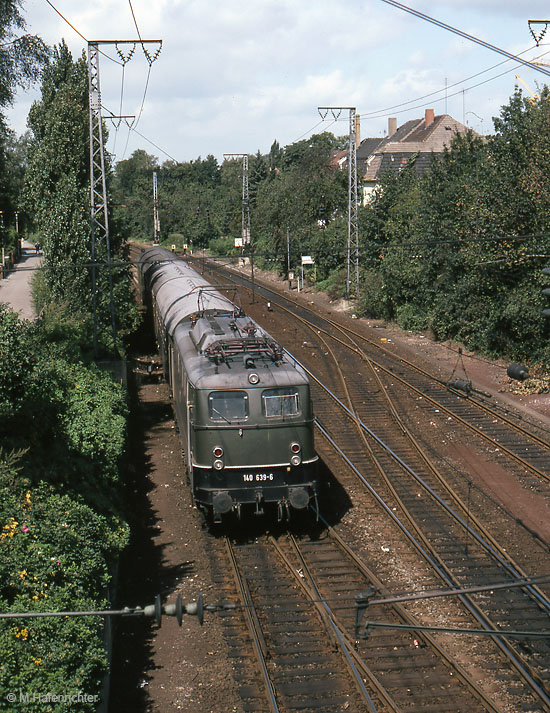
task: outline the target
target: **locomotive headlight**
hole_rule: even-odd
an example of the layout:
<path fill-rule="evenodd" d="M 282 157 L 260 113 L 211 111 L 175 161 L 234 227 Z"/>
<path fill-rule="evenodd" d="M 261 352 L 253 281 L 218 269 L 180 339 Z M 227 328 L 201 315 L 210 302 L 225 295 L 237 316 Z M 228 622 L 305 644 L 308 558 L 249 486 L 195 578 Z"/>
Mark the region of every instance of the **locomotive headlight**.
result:
<path fill-rule="evenodd" d="M 213 467 L 214 469 L 219 471 L 223 469 L 224 468 L 224 464 L 222 460 L 218 459 L 215 459 L 213 463 Z"/>
<path fill-rule="evenodd" d="M 290 444 L 290 449 L 292 454 L 290 460 L 291 465 L 296 466 L 300 465 L 302 460 L 300 454 L 301 448 L 300 443 L 294 442 Z"/>
<path fill-rule="evenodd" d="M 249 374 L 248 379 L 248 380 L 251 385 L 255 385 L 259 383 L 260 379 L 259 375 L 254 372 Z"/>
<path fill-rule="evenodd" d="M 223 450 L 222 447 L 218 446 L 217 446 L 213 448 L 213 455 L 217 458 L 221 458 L 223 454 Z"/>

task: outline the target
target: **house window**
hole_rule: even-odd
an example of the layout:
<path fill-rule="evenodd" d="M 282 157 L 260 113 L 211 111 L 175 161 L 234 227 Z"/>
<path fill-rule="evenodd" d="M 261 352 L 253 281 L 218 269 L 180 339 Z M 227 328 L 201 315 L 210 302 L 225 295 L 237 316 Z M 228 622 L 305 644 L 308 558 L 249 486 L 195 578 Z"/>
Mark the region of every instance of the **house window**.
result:
<path fill-rule="evenodd" d="M 273 389 L 265 390 L 262 395 L 262 406 L 264 415 L 268 417 L 275 417 L 294 416 L 299 414 L 299 395 L 295 388 L 277 388 Z"/>
<path fill-rule="evenodd" d="M 248 416 L 248 397 L 246 391 L 218 391 L 210 393 L 208 398 L 209 414 L 210 418 L 215 421 L 232 421 L 245 420 Z"/>

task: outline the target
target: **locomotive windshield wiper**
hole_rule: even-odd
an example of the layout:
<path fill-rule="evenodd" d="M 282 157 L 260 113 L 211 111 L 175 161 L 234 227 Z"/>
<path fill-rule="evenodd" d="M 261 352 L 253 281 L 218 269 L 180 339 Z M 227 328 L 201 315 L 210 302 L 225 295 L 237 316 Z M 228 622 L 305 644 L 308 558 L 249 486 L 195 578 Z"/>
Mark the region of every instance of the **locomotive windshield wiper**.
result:
<path fill-rule="evenodd" d="M 216 414 L 229 424 L 232 425 L 232 422 L 228 419 L 221 413 L 216 409 L 213 407 L 211 407 L 212 412 Z"/>

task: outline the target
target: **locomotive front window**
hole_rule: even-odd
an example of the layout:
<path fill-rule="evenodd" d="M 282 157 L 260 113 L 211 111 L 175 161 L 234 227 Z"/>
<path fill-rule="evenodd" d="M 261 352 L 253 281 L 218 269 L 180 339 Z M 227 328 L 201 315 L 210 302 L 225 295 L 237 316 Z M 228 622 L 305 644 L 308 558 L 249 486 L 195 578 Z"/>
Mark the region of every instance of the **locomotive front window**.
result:
<path fill-rule="evenodd" d="M 274 389 L 265 390 L 262 395 L 262 404 L 264 415 L 268 417 L 275 417 L 294 416 L 299 413 L 299 394 L 294 388 L 278 388 Z"/>
<path fill-rule="evenodd" d="M 229 421 L 242 420 L 248 418 L 248 397 L 246 391 L 217 391 L 209 394 L 208 401 L 210 419 L 217 421 Z"/>

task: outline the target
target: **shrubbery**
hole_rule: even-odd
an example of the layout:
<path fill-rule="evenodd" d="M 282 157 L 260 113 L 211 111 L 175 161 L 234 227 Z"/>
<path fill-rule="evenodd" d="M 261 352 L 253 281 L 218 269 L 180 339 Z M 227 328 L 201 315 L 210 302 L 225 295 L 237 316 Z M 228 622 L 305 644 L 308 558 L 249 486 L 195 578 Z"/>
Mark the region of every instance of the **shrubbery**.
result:
<path fill-rule="evenodd" d="M 9 310 L 0 306 L 0 436 L 4 447 L 0 451 L 0 611 L 55 611 L 109 608 L 106 593 L 113 564 L 128 540 L 128 529 L 120 512 L 118 474 L 125 448 L 127 407 L 124 391 L 110 376 L 91 365 L 66 360 L 65 356 L 81 353 L 78 344 L 68 342 L 53 308 L 33 325 L 23 323 Z M 101 622 L 97 617 L 5 620 L 0 623 L 0 691 L 31 694 L 25 709 L 31 712 L 94 711 L 96 702 L 45 704 L 32 695 L 98 693 L 106 665 Z"/>
<path fill-rule="evenodd" d="M 454 339 L 464 342 L 469 348 L 513 360 L 550 365 L 548 326 L 542 314 L 545 303 L 540 291 L 548 283 L 541 270 L 548 264 L 550 249 L 550 187 L 543 177 L 548 172 L 550 125 L 550 90 L 545 87 L 537 101 L 528 101 L 517 92 L 495 121 L 495 135 L 483 139 L 470 133 L 455 137 L 450 148 L 434 160 L 431 170 L 423 175 L 418 174 L 412 161 L 397 174 L 388 174 L 383 179 L 381 188 L 360 214 L 363 269 L 366 275 L 379 274 L 380 296 L 376 300 L 372 290 L 372 280 L 361 281 L 359 297 L 367 315 L 395 321 L 404 328 L 417 331 L 428 329 L 439 339 Z"/>

